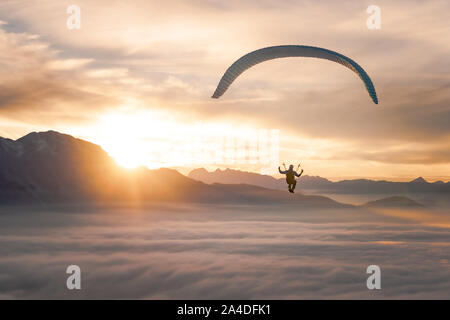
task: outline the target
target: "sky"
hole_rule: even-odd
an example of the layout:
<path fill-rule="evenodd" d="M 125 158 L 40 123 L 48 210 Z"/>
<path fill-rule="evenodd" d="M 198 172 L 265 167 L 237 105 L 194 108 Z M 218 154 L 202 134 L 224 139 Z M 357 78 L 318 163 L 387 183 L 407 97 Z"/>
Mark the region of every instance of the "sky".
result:
<path fill-rule="evenodd" d="M 291 0 L 237 1 L 89 1 L 73 0 L 14 1 L 2 0 L 0 7 L 0 136 L 16 139 L 32 131 L 56 130 L 99 144 L 121 164 L 127 167 L 145 165 L 150 168 L 173 167 L 185 172 L 196 167 L 226 167 L 272 174 L 281 163 L 301 163 L 307 174 L 339 179 L 359 177 L 403 181 L 421 176 L 429 180 L 450 180 L 450 24 L 448 20 L 449 2 L 444 0 L 420 1 L 295 1 Z M 240 77 L 218 101 L 210 98 L 221 76 L 229 65 L 247 52 L 263 47 L 283 44 L 302 44 L 322 47 L 342 53 L 357 61 L 373 79 L 380 105 L 373 104 L 359 78 L 347 69 L 328 61 L 309 59 L 280 59 L 255 66 Z M 381 11 L 381 29 L 372 30 L 367 27 L 367 6 L 378 5 Z M 67 28 L 67 7 L 77 5 L 81 10 L 81 29 Z M 257 153 L 250 156 L 255 144 Z"/>

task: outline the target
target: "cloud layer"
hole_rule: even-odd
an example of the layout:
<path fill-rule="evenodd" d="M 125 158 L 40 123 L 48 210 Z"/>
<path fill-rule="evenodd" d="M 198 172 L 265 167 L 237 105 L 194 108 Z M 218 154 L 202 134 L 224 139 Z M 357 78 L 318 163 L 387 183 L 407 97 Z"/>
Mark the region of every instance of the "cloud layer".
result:
<path fill-rule="evenodd" d="M 1 217 L 0 256 L 0 298 L 124 298 L 153 299 L 157 298 L 180 299 L 247 299 L 364 298 L 449 298 L 450 281 L 449 228 L 429 226 L 402 218 L 386 216 L 367 211 L 315 211 L 295 212 L 287 208 L 283 211 L 248 207 L 222 208 L 204 206 L 180 208 L 151 208 L 143 212 L 121 209 L 107 208 L 94 212 L 90 210 L 57 211 L 50 213 L 3 210 Z M 65 268 L 72 264 L 80 265 L 82 272 L 82 290 L 77 292 L 65 289 Z M 366 267 L 372 264 L 380 265 L 382 272 L 382 290 L 376 292 L 366 289 Z"/>

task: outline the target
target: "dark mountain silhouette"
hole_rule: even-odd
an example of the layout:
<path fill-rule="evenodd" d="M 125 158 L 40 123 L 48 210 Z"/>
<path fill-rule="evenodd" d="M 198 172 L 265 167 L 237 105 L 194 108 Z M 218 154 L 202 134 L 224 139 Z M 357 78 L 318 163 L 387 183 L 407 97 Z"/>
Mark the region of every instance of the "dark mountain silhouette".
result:
<path fill-rule="evenodd" d="M 387 207 L 392 208 L 421 208 L 425 207 L 421 204 L 413 200 L 406 197 L 400 196 L 392 196 L 394 197 L 389 197 L 373 201 L 370 201 L 364 205 L 368 207 L 383 208 Z"/>
<path fill-rule="evenodd" d="M 450 194 L 450 182 L 445 183 L 441 181 L 430 183 L 421 177 L 409 182 L 393 182 L 381 180 L 377 181 L 365 179 L 345 180 L 334 182 L 321 177 L 304 175 L 298 180 L 297 189 L 312 192 L 320 192 L 328 194 L 396 194 L 424 194 L 429 193 Z M 207 183 L 246 183 L 268 188 L 279 189 L 286 189 L 286 183 L 284 178 L 277 179 L 271 176 L 229 169 L 209 172 L 204 169 L 195 169 L 188 174 L 190 178 Z"/>
<path fill-rule="evenodd" d="M 31 133 L 17 140 L 0 138 L 0 204 L 52 203 L 107 202 L 145 203 L 154 201 L 185 202 L 221 203 L 284 204 L 311 207 L 351 207 L 321 196 L 306 196 L 299 193 L 294 195 L 278 190 L 273 190 L 247 184 L 206 184 L 189 178 L 174 170 L 168 169 L 150 170 L 143 167 L 133 170 L 122 169 L 100 146 L 54 131 Z"/>
<path fill-rule="evenodd" d="M 52 131 L 41 133 L 31 133 L 15 141 L 8 139 L 0 139 L 0 198 L 2 202 L 61 200 L 77 199 L 85 197 L 93 192 L 97 186 L 96 183 L 104 178 L 107 174 L 114 167 L 114 163 L 100 147 L 75 138 Z M 83 177 L 90 177 L 84 181 Z"/>
<path fill-rule="evenodd" d="M 424 184 L 428 183 L 423 177 L 419 177 L 411 181 L 409 182 L 411 183 L 420 184 Z"/>
<path fill-rule="evenodd" d="M 187 176 L 191 178 L 208 184 L 218 183 L 225 184 L 246 184 L 258 186 L 267 188 L 276 189 L 286 189 L 286 183 L 284 179 L 275 179 L 274 177 L 267 175 L 262 175 L 257 173 L 240 171 L 239 170 L 225 169 L 226 170 L 217 169 L 213 172 L 209 172 L 203 168 L 199 168 L 191 171 Z"/>

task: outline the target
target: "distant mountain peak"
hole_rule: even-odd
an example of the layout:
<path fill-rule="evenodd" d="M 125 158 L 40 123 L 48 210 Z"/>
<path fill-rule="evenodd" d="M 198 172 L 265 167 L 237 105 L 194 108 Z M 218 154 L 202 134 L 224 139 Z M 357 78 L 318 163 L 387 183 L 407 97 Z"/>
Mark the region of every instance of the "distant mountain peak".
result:
<path fill-rule="evenodd" d="M 428 183 L 423 177 L 419 177 L 411 181 L 411 183 Z"/>
<path fill-rule="evenodd" d="M 423 205 L 407 197 L 401 196 L 390 196 L 392 197 L 383 198 L 378 200 L 372 201 L 366 203 L 365 206 L 370 207 L 408 207 L 410 208 L 415 207 L 419 208 L 424 206 Z"/>

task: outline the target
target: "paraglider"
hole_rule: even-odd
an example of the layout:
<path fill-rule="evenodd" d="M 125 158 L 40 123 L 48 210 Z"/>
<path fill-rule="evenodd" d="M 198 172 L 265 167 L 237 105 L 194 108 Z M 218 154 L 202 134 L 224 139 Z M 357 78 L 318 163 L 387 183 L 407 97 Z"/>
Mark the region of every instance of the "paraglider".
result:
<path fill-rule="evenodd" d="M 300 45 L 282 45 L 263 48 L 249 53 L 243 56 L 233 63 L 226 71 L 222 77 L 212 97 L 213 98 L 218 98 L 223 95 L 236 78 L 245 71 L 253 66 L 262 62 L 274 59 L 290 57 L 309 57 L 329 60 L 343 65 L 351 70 L 359 76 L 363 82 L 372 100 L 376 104 L 378 104 L 378 98 L 373 83 L 368 75 L 361 66 L 351 59 L 339 53 L 326 49 L 317 47 Z"/>
<path fill-rule="evenodd" d="M 300 164 L 299 163 L 296 170 L 294 170 L 294 166 L 291 164 L 287 170 L 286 167 L 284 163 L 283 162 L 284 169 L 286 170 L 282 171 L 279 166 L 278 169 L 280 174 L 285 174 L 286 176 L 286 181 L 288 185 L 288 189 L 290 193 L 294 193 L 297 181 L 296 181 L 295 177 L 300 177 L 303 172 L 303 168 L 300 173 L 297 173 L 298 169 L 300 168 Z"/>

